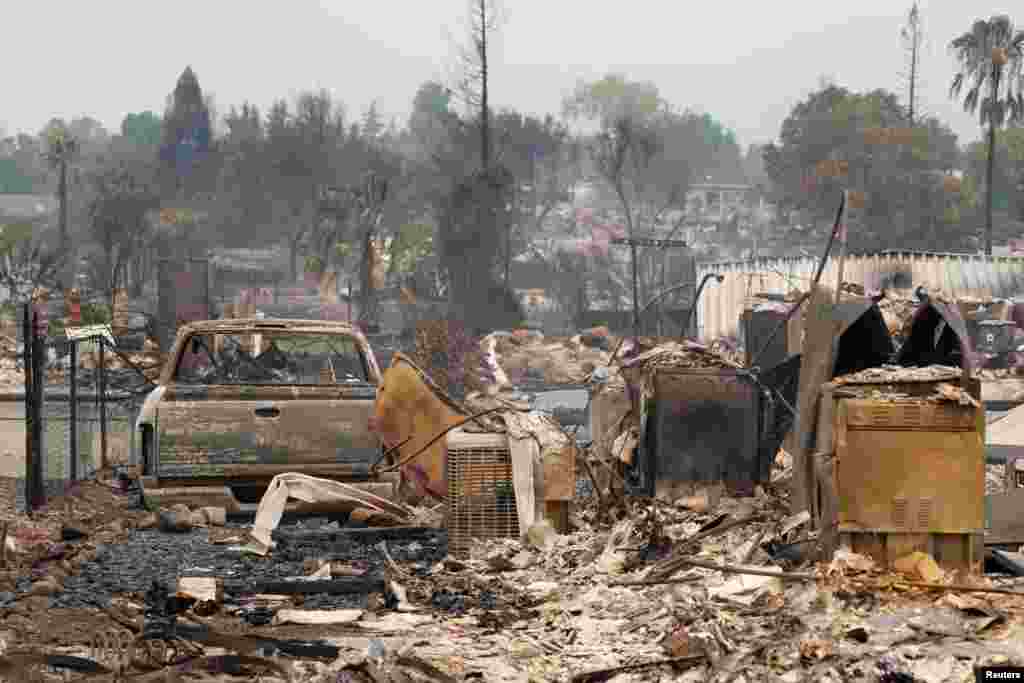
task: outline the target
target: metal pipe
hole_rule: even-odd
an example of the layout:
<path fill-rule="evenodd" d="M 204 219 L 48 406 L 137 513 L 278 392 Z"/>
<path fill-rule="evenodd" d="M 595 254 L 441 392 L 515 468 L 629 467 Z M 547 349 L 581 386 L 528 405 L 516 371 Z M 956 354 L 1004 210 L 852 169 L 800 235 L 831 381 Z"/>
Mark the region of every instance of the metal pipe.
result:
<path fill-rule="evenodd" d="M 652 305 L 656 303 L 669 294 L 682 289 L 688 288 L 693 286 L 694 282 L 685 282 L 687 283 L 680 284 L 664 290 L 651 299 L 641 310 L 641 314 L 645 313 Z"/>
<path fill-rule="evenodd" d="M 29 493 L 30 509 L 34 511 L 45 505 L 44 471 L 43 422 L 45 394 L 45 369 L 46 359 L 45 338 L 40 332 L 41 325 L 39 308 L 33 311 L 33 324 L 31 330 L 33 374 L 32 389 L 33 398 L 32 443 L 33 458 L 32 465 L 32 487 Z"/>
<path fill-rule="evenodd" d="M 106 369 L 104 347 L 105 341 L 102 335 L 99 339 L 99 376 L 97 384 L 100 427 L 100 458 L 101 468 L 106 468 L 107 464 L 107 422 L 106 417 L 107 413 L 106 408 Z"/>
<path fill-rule="evenodd" d="M 34 452 L 35 417 L 34 410 L 34 395 L 33 358 L 32 354 L 34 337 L 33 333 L 31 313 L 31 304 L 26 304 L 24 309 L 23 324 L 24 397 L 26 436 L 25 442 L 26 464 L 25 470 L 26 474 L 25 490 L 26 498 L 26 509 L 31 511 L 31 493 L 33 489 L 34 460 L 37 456 Z"/>
<path fill-rule="evenodd" d="M 72 481 L 78 481 L 78 397 L 77 376 L 78 354 L 78 340 L 69 340 L 70 345 L 69 352 L 69 436 L 70 440 L 69 457 L 69 476 Z"/>
<path fill-rule="evenodd" d="M 724 276 L 716 273 L 709 273 L 703 277 L 695 293 L 695 295 L 687 316 L 686 322 L 680 334 L 680 341 L 685 340 L 686 334 L 690 327 L 694 312 L 699 301 L 699 298 L 706 284 L 711 278 L 715 278 L 721 284 L 724 280 Z"/>

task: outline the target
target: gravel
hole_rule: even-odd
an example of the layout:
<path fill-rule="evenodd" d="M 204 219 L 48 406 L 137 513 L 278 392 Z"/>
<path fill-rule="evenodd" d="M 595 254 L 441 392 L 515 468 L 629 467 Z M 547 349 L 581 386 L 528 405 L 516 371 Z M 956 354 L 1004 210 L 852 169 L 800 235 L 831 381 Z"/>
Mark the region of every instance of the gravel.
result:
<path fill-rule="evenodd" d="M 50 606 L 57 608 L 85 608 L 99 604 L 107 607 L 112 596 L 121 593 L 145 593 L 155 580 L 164 582 L 173 589 L 179 576 L 218 576 L 230 582 L 282 580 L 307 575 L 302 562 L 308 558 L 321 558 L 348 562 L 371 575 L 377 574 L 385 562 L 374 544 L 337 531 L 311 531 L 298 527 L 281 527 L 275 534 L 278 546 L 269 557 L 262 557 L 243 554 L 227 545 L 210 544 L 205 528 L 179 534 L 164 533 L 154 529 L 133 531 L 124 544 L 101 547 L 94 560 L 81 565 L 78 573 L 65 579 L 63 591 L 50 597 Z M 443 559 L 448 549 L 444 532 L 430 531 L 405 539 L 388 541 L 388 551 L 398 563 L 412 563 L 411 571 L 424 574 L 433 563 Z M 329 609 L 365 606 L 366 595 L 307 595 L 303 606 L 308 609 Z M 31 584 L 27 578 L 16 585 L 17 593 L 27 592 Z M 241 529 L 248 528 L 240 524 L 228 524 Z"/>

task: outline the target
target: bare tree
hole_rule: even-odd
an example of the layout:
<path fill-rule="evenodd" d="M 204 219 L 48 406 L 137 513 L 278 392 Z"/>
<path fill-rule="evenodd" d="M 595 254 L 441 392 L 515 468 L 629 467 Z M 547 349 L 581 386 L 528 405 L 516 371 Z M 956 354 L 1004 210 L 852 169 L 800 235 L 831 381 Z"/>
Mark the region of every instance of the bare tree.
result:
<path fill-rule="evenodd" d="M 592 151 L 597 170 L 612 188 L 621 205 L 625 217 L 628 236 L 631 240 L 637 237 L 635 210 L 644 191 L 644 175 L 660 147 L 659 139 L 650 127 L 630 116 L 621 116 L 612 125 L 597 135 Z M 638 263 L 636 243 L 630 243 L 630 256 L 635 333 L 639 334 L 639 320 Z"/>
<path fill-rule="evenodd" d="M 58 283 L 59 272 L 66 259 L 67 252 L 62 246 L 50 247 L 52 240 L 46 227 L 34 222 L 23 222 L 14 224 L 0 225 L 0 282 L 7 290 L 11 299 L 20 304 L 28 303 L 37 287 L 51 287 Z"/>
<path fill-rule="evenodd" d="M 901 38 L 908 56 L 908 70 L 905 76 L 907 88 L 907 98 L 908 120 L 911 127 L 915 125 L 915 115 L 918 114 L 920 54 L 923 36 L 918 5 L 915 1 L 908 13 L 907 23 L 901 30 Z"/>
<path fill-rule="evenodd" d="M 497 0 L 470 0 L 469 13 L 469 44 L 460 48 L 459 59 L 461 72 L 458 83 L 458 89 L 467 107 L 477 112 L 479 124 L 481 168 L 488 169 L 491 163 L 492 147 L 489 96 L 489 52 L 500 23 Z"/>
<path fill-rule="evenodd" d="M 98 285 L 108 294 L 112 310 L 115 290 L 121 285 L 120 278 L 128 263 L 144 246 L 147 236 L 147 213 L 159 207 L 155 168 L 146 160 L 130 157 L 128 145 L 118 145 L 111 153 L 111 158 L 100 168 L 89 174 L 91 196 L 88 206 L 88 220 L 91 236 L 104 252 Z"/>

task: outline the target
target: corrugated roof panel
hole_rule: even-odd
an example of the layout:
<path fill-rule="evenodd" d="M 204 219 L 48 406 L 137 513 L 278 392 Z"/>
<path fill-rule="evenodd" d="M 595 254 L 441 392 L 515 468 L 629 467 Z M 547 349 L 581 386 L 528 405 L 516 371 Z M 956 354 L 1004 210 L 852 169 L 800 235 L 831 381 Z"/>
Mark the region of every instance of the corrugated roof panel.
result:
<path fill-rule="evenodd" d="M 1017 295 L 1018 291 L 1018 279 L 1016 273 L 1021 266 L 1012 260 L 1007 260 L 1004 273 L 1006 297 L 1011 298 Z"/>
<path fill-rule="evenodd" d="M 952 297 L 966 296 L 971 288 L 969 276 L 970 262 L 968 258 L 957 258 L 954 262 L 954 277 L 951 289 L 949 293 Z"/>
<path fill-rule="evenodd" d="M 859 284 L 867 290 L 879 290 L 883 285 L 893 290 L 896 283 L 906 294 L 919 284 L 941 290 L 950 297 L 984 298 L 991 295 L 1002 298 L 1024 295 L 1024 258 L 1001 258 L 993 259 L 972 255 L 890 251 L 876 254 L 848 255 L 844 264 L 843 280 Z M 716 272 L 726 275 L 726 283 L 708 283 L 698 305 L 698 321 L 703 338 L 712 338 L 736 333 L 739 319 L 748 297 L 759 292 L 785 294 L 794 289 L 805 291 L 810 286 L 818 260 L 817 255 L 738 262 L 706 263 L 697 265 L 698 281 L 706 274 Z M 828 262 L 822 276 L 821 284 L 833 289 L 837 277 L 835 254 Z M 909 275 L 909 282 L 902 278 L 900 274 Z"/>
<path fill-rule="evenodd" d="M 1007 298 L 1010 296 L 1011 286 L 1009 275 L 1011 265 L 1009 261 L 1005 259 L 999 259 L 995 265 L 996 296 L 1000 298 Z"/>
<path fill-rule="evenodd" d="M 944 289 L 946 274 L 946 260 L 936 256 L 929 256 L 928 261 L 930 274 L 929 278 L 936 288 Z"/>
<path fill-rule="evenodd" d="M 943 269 L 941 285 L 941 289 L 945 292 L 951 292 L 953 289 L 956 271 L 956 259 L 946 259 L 943 265 Z"/>

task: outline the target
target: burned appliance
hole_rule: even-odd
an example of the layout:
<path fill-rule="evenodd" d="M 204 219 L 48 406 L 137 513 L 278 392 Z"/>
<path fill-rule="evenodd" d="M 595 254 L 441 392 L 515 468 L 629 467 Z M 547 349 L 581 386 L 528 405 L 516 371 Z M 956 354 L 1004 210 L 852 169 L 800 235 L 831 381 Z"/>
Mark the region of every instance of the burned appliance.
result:
<path fill-rule="evenodd" d="M 788 342 L 786 330 L 775 332 L 787 317 L 785 304 L 766 305 L 759 305 L 744 312 L 741 320 L 746 356 L 746 364 L 749 368 L 755 360 L 763 367 L 772 367 L 782 362 L 788 355 Z"/>
<path fill-rule="evenodd" d="M 507 436 L 503 434 L 469 432 L 462 429 L 453 429 L 447 437 L 448 522 L 449 552 L 455 557 L 468 557 L 473 539 L 515 538 L 519 536 L 518 517 L 513 483 L 511 453 Z"/>
<path fill-rule="evenodd" d="M 644 403 L 641 424 L 641 443 L 633 463 L 626 468 L 627 492 L 633 495 L 654 496 L 661 482 L 723 483 L 740 493 L 752 493 L 755 485 L 768 479 L 771 461 L 763 457 L 759 438 L 762 432 L 762 392 L 751 374 L 733 370 L 694 370 L 672 369 L 657 371 L 653 379 L 653 396 Z"/>
<path fill-rule="evenodd" d="M 980 565 L 984 517 L 984 453 L 978 418 L 979 407 L 948 402 L 936 403 L 928 396 L 938 382 L 900 383 L 892 384 L 831 384 L 824 390 L 818 434 L 820 447 L 836 453 L 835 486 L 838 497 L 838 522 L 841 542 L 885 565 L 915 551 L 927 552 L 946 568 L 973 571 Z M 888 389 L 908 398 L 878 399 L 874 397 Z M 980 495 L 965 495 L 965 490 L 978 491 Z M 951 375 L 942 381 L 957 381 Z M 873 398 L 852 398 L 846 396 L 869 396 Z"/>

